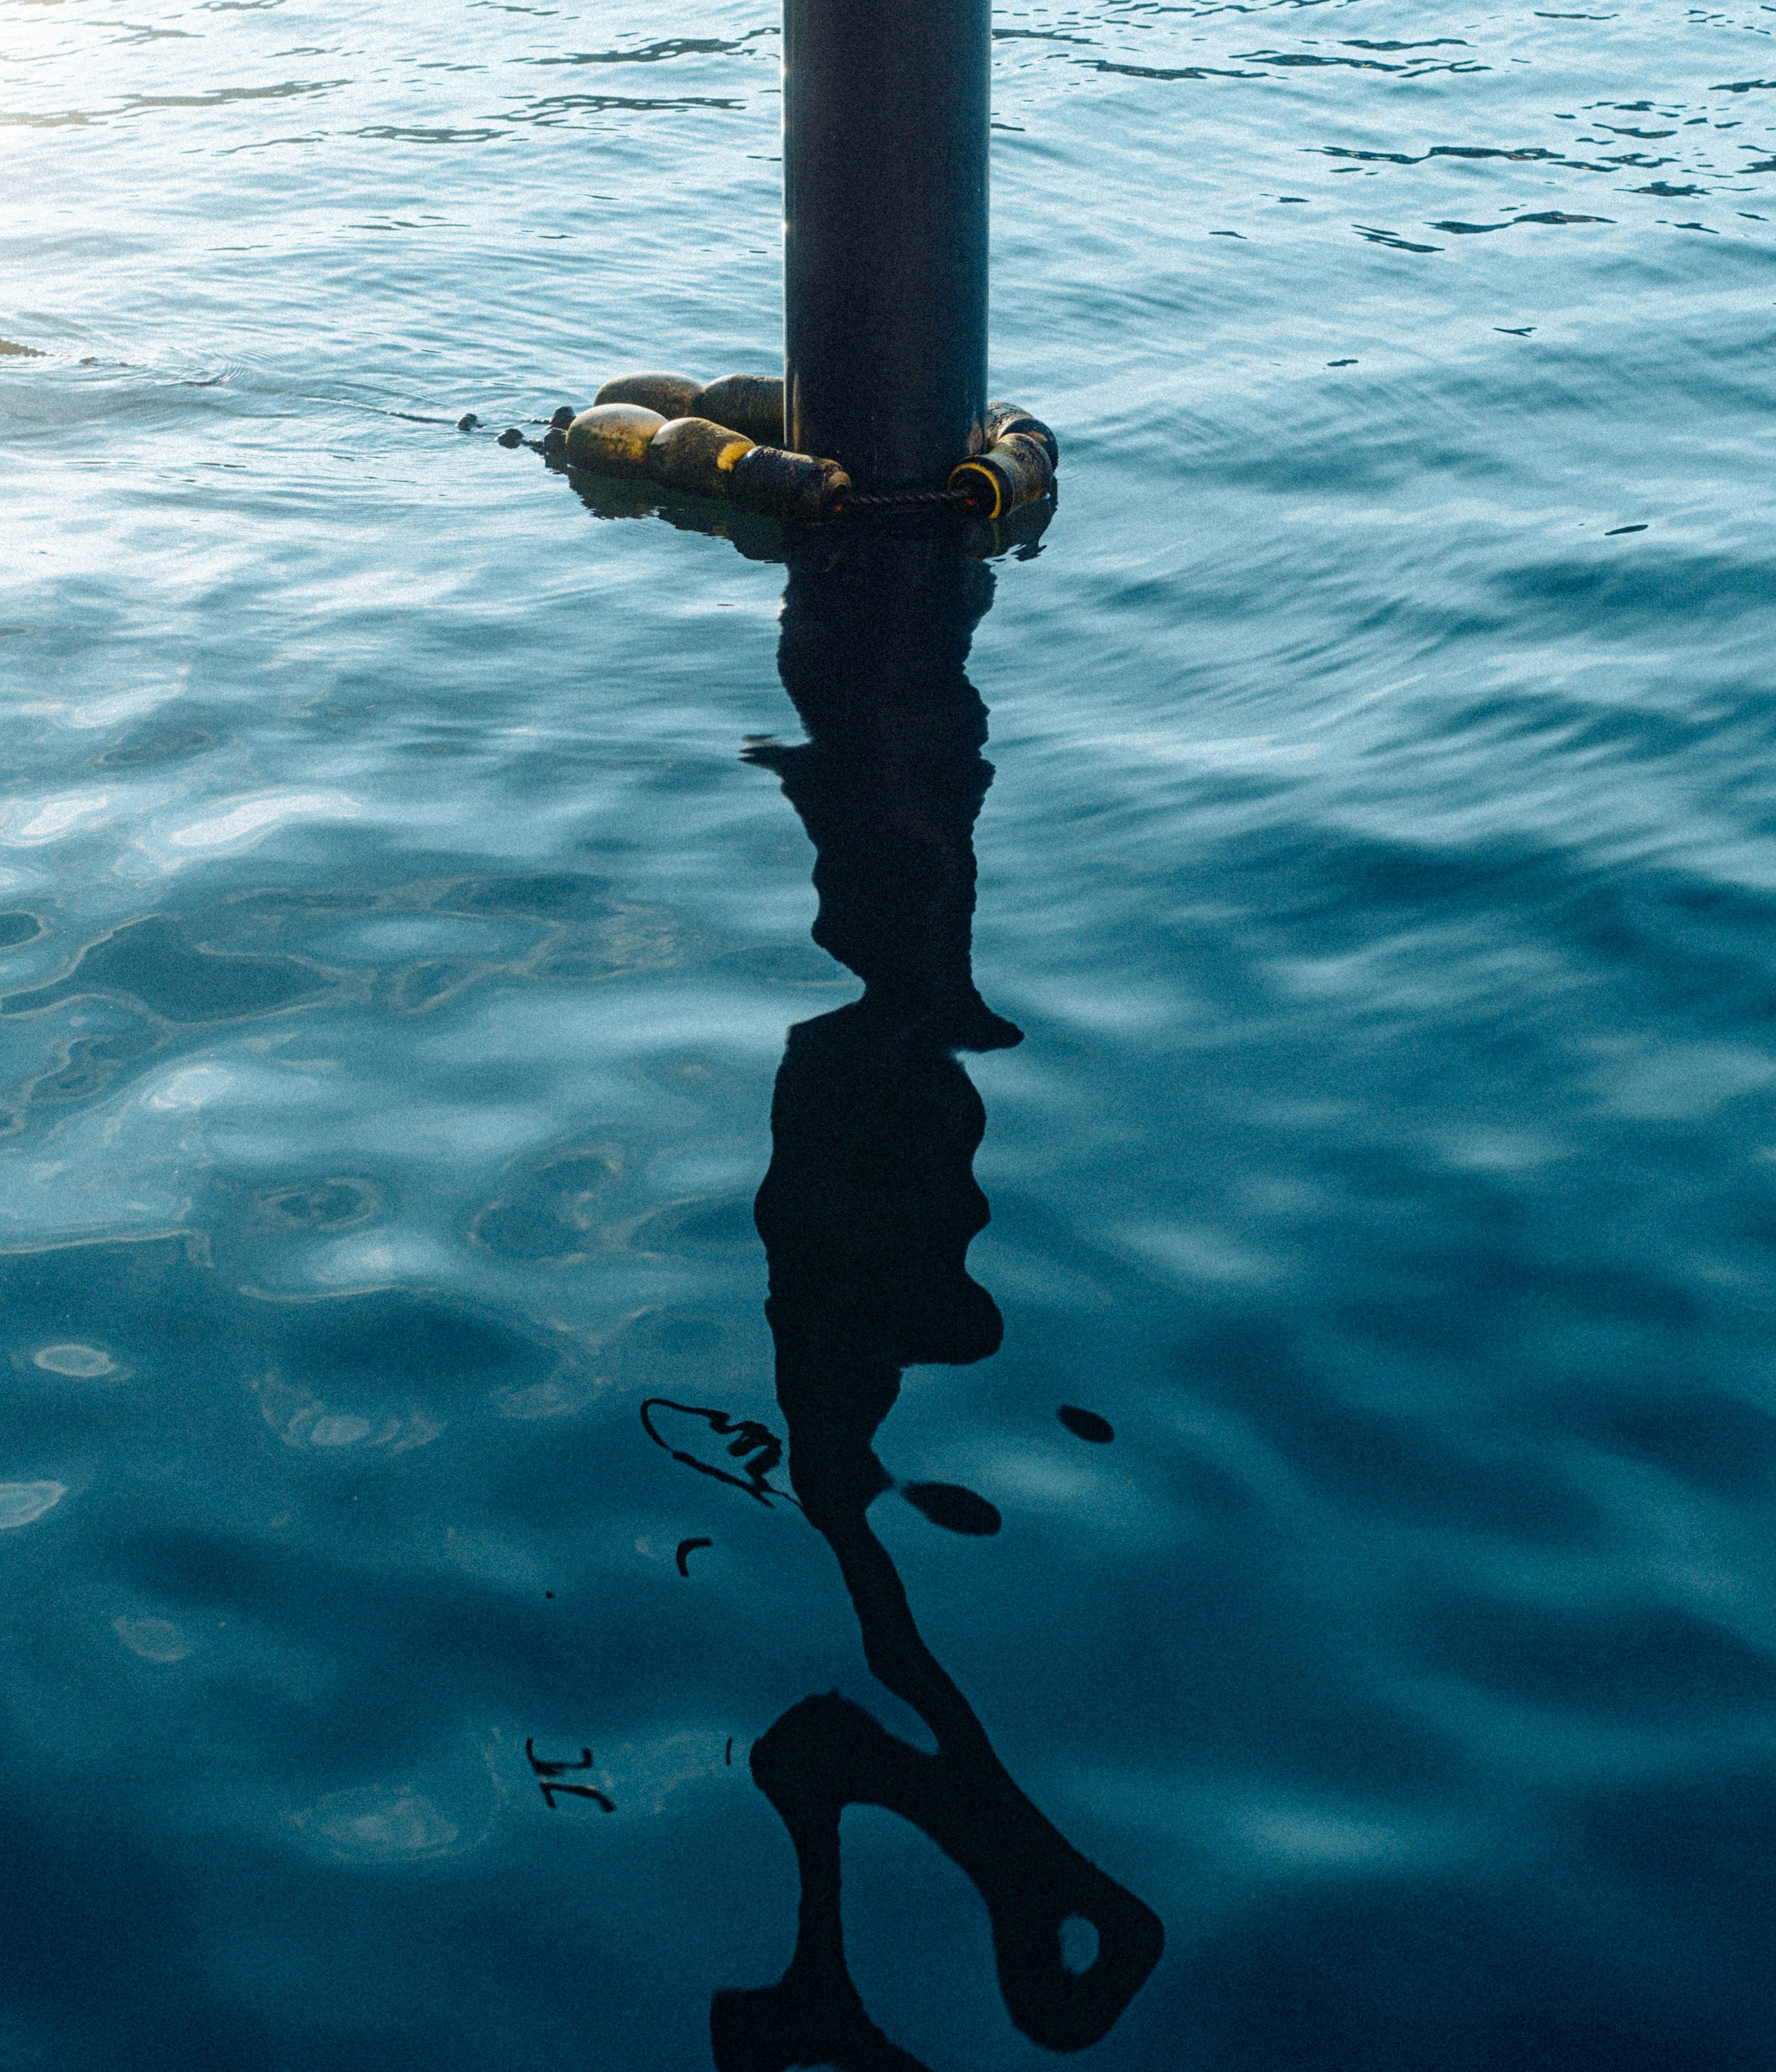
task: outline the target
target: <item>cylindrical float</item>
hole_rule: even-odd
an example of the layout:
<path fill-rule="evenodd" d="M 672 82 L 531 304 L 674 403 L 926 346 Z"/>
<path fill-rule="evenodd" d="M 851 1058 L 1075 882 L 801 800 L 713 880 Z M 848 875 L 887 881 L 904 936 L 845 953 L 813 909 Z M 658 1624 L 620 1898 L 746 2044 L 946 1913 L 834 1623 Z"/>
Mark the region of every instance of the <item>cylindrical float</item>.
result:
<path fill-rule="evenodd" d="M 646 452 L 645 467 L 651 478 L 663 487 L 697 495 L 726 499 L 730 495 L 735 465 L 755 444 L 743 434 L 699 417 L 684 417 L 664 425 L 655 434 Z"/>
<path fill-rule="evenodd" d="M 701 389 L 689 412 L 742 433 L 760 444 L 781 448 L 785 445 L 784 384 L 781 377 L 738 373 L 722 377 Z"/>
<path fill-rule="evenodd" d="M 787 446 L 804 453 L 832 456 L 865 493 L 939 488 L 959 457 L 977 450 L 986 394 L 990 0 L 785 0 L 783 61 Z"/>
<path fill-rule="evenodd" d="M 789 520 L 816 524 L 836 516 L 851 484 L 846 473 L 834 462 L 759 443 L 742 454 L 733 467 L 730 478 L 730 499 L 739 508 Z"/>
<path fill-rule="evenodd" d="M 1047 448 L 1038 438 L 1022 432 L 1009 432 L 997 440 L 987 450 L 957 465 L 948 475 L 948 487 L 968 492 L 975 512 L 985 518 L 997 519 L 1022 505 L 1046 495 L 1052 487 L 1054 476 Z"/>
<path fill-rule="evenodd" d="M 668 421 L 692 414 L 703 384 L 691 377 L 669 372 L 639 372 L 615 377 L 603 384 L 594 398 L 594 405 L 616 403 L 632 404 L 653 410 Z"/>
<path fill-rule="evenodd" d="M 1018 433 L 1033 438 L 1044 448 L 1051 471 L 1059 467 L 1059 442 L 1050 427 L 1019 405 L 1002 402 L 989 402 L 983 421 L 981 446 L 984 450 L 1009 434 Z"/>
<path fill-rule="evenodd" d="M 577 415 L 566 430 L 565 454 L 569 464 L 594 473 L 636 475 L 646 471 L 648 455 L 655 436 L 668 421 L 659 412 L 629 401 L 596 405 Z"/>

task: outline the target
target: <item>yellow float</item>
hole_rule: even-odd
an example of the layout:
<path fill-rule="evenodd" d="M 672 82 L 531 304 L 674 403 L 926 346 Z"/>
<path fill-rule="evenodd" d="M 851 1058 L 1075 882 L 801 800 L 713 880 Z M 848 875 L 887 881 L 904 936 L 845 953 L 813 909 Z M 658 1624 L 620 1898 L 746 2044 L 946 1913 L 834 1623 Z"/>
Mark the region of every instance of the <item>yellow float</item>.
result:
<path fill-rule="evenodd" d="M 793 522 L 818 523 L 851 514 L 946 508 L 990 520 L 1053 494 L 1059 450 L 1054 433 L 1039 420 L 1013 405 L 990 404 L 944 489 L 884 495 L 860 494 L 837 462 L 790 450 L 784 444 L 784 388 L 781 377 L 737 373 L 705 384 L 674 372 L 640 372 L 617 376 L 599 388 L 593 405 L 562 424 L 563 411 L 541 444 L 542 451 L 588 475 L 648 479 L 663 488 L 731 503 L 744 510 Z"/>

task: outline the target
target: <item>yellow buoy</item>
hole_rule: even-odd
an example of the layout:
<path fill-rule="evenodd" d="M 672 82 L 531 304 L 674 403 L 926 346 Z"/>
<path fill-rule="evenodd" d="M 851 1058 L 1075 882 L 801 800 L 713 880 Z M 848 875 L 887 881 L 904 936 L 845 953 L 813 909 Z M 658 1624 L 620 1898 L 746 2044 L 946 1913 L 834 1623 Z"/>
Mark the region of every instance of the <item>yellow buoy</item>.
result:
<path fill-rule="evenodd" d="M 630 402 L 598 403 L 578 414 L 566 430 L 565 457 L 569 465 L 595 472 L 620 475 L 644 473 L 651 442 L 668 421 L 660 412 Z"/>
<path fill-rule="evenodd" d="M 642 372 L 613 378 L 601 387 L 594 399 L 594 405 L 619 402 L 635 404 L 655 411 L 669 421 L 692 414 L 703 384 L 689 377 L 668 372 Z"/>
<path fill-rule="evenodd" d="M 996 442 L 1015 432 L 1034 438 L 1045 450 L 1051 470 L 1059 470 L 1059 442 L 1050 427 L 1019 405 L 1000 402 L 989 404 L 981 425 L 982 448 L 989 449 Z"/>
<path fill-rule="evenodd" d="M 693 413 L 742 432 L 760 444 L 781 448 L 785 445 L 784 384 L 781 377 L 740 374 L 722 377 L 703 389 L 693 406 Z"/>
<path fill-rule="evenodd" d="M 851 485 L 850 477 L 836 462 L 791 452 L 761 443 L 742 455 L 731 472 L 731 499 L 740 508 L 789 520 L 816 523 L 834 516 Z"/>
<path fill-rule="evenodd" d="M 664 425 L 656 433 L 647 450 L 646 469 L 652 479 L 664 487 L 698 495 L 726 499 L 730 493 L 734 467 L 755 443 L 743 434 L 700 417 L 684 417 Z"/>
<path fill-rule="evenodd" d="M 1013 431 L 998 438 L 984 454 L 957 464 L 948 477 L 948 487 L 968 492 L 975 511 L 982 517 L 995 520 L 1017 507 L 1046 495 L 1053 485 L 1054 472 L 1046 447 L 1031 434 Z"/>

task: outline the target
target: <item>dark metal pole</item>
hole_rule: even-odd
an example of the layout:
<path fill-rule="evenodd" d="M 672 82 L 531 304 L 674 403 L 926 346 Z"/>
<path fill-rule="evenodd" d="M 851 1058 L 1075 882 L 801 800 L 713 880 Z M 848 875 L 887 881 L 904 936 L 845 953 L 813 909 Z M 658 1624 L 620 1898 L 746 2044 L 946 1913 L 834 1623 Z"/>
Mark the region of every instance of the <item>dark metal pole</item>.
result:
<path fill-rule="evenodd" d="M 861 491 L 937 488 L 966 453 L 985 403 L 991 0 L 785 0 L 783 165 L 785 197 L 786 407 L 789 446 L 839 461 Z"/>

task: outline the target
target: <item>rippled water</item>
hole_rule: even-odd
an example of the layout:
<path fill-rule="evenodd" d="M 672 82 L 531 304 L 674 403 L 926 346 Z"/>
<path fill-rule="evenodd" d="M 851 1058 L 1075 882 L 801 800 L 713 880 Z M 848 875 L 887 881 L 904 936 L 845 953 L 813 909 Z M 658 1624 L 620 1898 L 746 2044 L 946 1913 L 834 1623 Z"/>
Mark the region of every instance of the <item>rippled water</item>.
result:
<path fill-rule="evenodd" d="M 994 385 L 1058 427 L 1064 500 L 1041 536 L 809 553 L 686 504 L 631 519 L 492 438 L 639 364 L 713 376 L 778 355 L 775 21 L 742 2 L 649 9 L 0 1 L 6 772 L 0 802 L 0 1207 L 6 1407 L 0 1436 L 0 2062 L 33 2072 L 480 2072 L 708 2066 L 711 1996 L 778 1980 L 796 1938 L 797 1860 L 748 1752 L 828 1692 L 927 1749 L 1001 1915 L 1074 1849 L 1165 1924 L 1165 1955 L 1083 2063 L 1137 2069 L 1766 2068 L 1775 2059 L 1776 1594 L 1771 1582 L 1776 1210 L 1772 324 L 1776 271 L 1776 14 L 1769 7 L 1111 5 L 1005 10 L 997 34 Z M 1007 2013 L 980 1897 L 915 1826 L 869 1807 L 843 1819 L 845 1950 L 867 2019 L 935 2072 L 1054 2062 Z"/>

